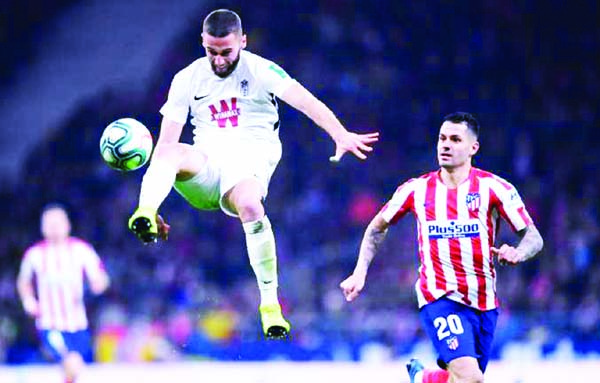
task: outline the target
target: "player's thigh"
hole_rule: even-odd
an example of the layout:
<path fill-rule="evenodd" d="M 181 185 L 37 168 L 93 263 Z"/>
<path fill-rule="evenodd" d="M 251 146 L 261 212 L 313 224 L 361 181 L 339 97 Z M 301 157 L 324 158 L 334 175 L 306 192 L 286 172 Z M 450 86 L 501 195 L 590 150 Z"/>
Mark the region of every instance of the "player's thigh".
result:
<path fill-rule="evenodd" d="M 77 352 L 84 360 L 89 362 L 93 359 L 90 333 L 86 330 L 77 331 L 73 332 L 53 330 L 41 330 L 39 333 L 41 345 L 45 354 L 49 355 L 53 361 L 60 361 L 71 352 Z"/>
<path fill-rule="evenodd" d="M 40 344 L 43 354 L 53 361 L 57 362 L 62 360 L 62 357 L 67 350 L 63 335 L 60 331 L 52 330 L 40 330 L 39 333 Z"/>
<path fill-rule="evenodd" d="M 446 368 L 449 362 L 460 357 L 471 357 L 477 359 L 478 355 L 475 342 L 476 332 L 473 326 L 473 321 L 471 317 L 475 315 L 470 308 L 442 297 L 441 299 L 426 305 L 420 311 L 420 317 L 424 327 L 436 350 L 439 356 L 438 363 L 442 368 Z"/>
<path fill-rule="evenodd" d="M 199 148 L 188 144 L 178 143 L 178 145 L 181 145 L 184 152 L 184 155 L 180 163 L 177 178 L 179 180 L 184 180 L 189 179 L 203 172 L 207 166 L 208 160 L 206 153 Z"/>
<path fill-rule="evenodd" d="M 483 382 L 483 374 L 479 367 L 478 360 L 472 357 L 464 356 L 455 359 L 449 362 L 447 369 L 450 375 L 450 381 L 457 383 L 479 383 Z"/>
<path fill-rule="evenodd" d="M 93 358 L 92 342 L 90 333 L 86 330 L 80 330 L 82 331 L 70 332 L 63 332 L 63 334 L 67 348 L 71 352 L 75 352 L 80 355 L 82 359 L 86 362 L 91 362 Z"/>
<path fill-rule="evenodd" d="M 152 161 L 164 161 L 170 163 L 177 169 L 178 179 L 183 180 L 188 179 L 201 172 L 207 161 L 207 156 L 200 148 L 184 143 L 177 142 L 157 145 L 153 154 Z"/>
<path fill-rule="evenodd" d="M 199 171 L 189 178 L 178 177 L 174 185 L 175 190 L 192 206 L 200 210 L 214 210 L 219 209 L 221 196 L 220 189 L 220 177 L 221 172 L 219 163 L 215 158 L 207 157 L 203 167 Z"/>
<path fill-rule="evenodd" d="M 280 147 L 271 145 L 260 145 L 256 147 L 238 147 L 235 155 L 223 157 L 221 165 L 221 175 L 220 188 L 222 197 L 221 202 L 222 209 L 228 214 L 237 216 L 240 209 L 248 210 L 263 209 L 262 202 L 267 195 L 270 181 L 281 157 Z"/>
<path fill-rule="evenodd" d="M 479 356 L 478 360 L 481 371 L 485 372 L 491 353 L 493 340 L 498 316 L 498 309 L 478 313 L 478 335 L 476 339 L 476 351 Z"/>

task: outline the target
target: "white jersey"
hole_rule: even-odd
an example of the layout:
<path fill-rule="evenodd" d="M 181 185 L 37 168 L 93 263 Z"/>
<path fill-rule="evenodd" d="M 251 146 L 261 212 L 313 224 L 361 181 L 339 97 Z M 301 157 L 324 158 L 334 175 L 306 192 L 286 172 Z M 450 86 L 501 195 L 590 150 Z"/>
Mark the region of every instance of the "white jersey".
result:
<path fill-rule="evenodd" d="M 20 267 L 20 279 L 31 280 L 35 277 L 40 314 L 36 319 L 36 327 L 43 330 L 76 331 L 87 329 L 88 323 L 83 300 L 84 292 L 84 276 L 94 280 L 103 269 L 102 262 L 91 245 L 84 241 L 76 238 L 70 237 L 64 244 L 55 245 L 45 241 L 38 242 L 27 249 Z"/>
<path fill-rule="evenodd" d="M 245 140 L 256 139 L 280 146 L 278 131 L 279 121 L 276 98 L 285 92 L 295 81 L 286 72 L 273 62 L 242 49 L 236 69 L 227 78 L 221 78 L 213 73 L 208 57 L 198 59 L 176 74 L 171 84 L 167 100 L 160 111 L 164 117 L 184 125 L 190 112 L 192 117 L 191 122 L 194 127 L 194 144 L 200 144 L 213 138 L 223 136 Z"/>

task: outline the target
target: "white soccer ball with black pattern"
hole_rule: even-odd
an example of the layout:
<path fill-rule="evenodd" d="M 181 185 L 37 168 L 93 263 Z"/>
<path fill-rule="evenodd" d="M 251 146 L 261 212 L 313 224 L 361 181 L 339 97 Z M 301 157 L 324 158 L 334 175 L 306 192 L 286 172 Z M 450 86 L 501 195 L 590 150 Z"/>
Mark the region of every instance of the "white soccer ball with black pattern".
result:
<path fill-rule="evenodd" d="M 109 167 L 121 171 L 132 171 L 138 169 L 147 163 L 150 158 L 153 148 L 153 142 L 151 133 L 142 123 L 135 119 L 131 118 L 121 118 L 108 125 L 103 132 L 100 141 L 100 152 L 103 159 Z"/>

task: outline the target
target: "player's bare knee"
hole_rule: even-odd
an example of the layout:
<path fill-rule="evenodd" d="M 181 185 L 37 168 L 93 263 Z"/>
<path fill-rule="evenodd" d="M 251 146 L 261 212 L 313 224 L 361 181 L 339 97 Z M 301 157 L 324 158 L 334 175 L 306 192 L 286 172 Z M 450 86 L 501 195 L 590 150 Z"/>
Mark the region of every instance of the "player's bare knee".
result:
<path fill-rule="evenodd" d="M 479 367 L 476 359 L 471 357 L 461 357 L 450 362 L 449 366 L 449 371 L 452 378 L 452 382 L 457 383 L 483 383 L 483 374 Z"/>
<path fill-rule="evenodd" d="M 246 222 L 254 221 L 262 218 L 266 214 L 260 198 L 252 193 L 244 193 L 242 189 L 238 189 L 234 188 L 231 192 L 227 194 L 226 199 L 227 203 L 236 211 L 241 221 Z"/>
<path fill-rule="evenodd" d="M 264 208 L 260 200 L 248 198 L 241 198 L 235 201 L 234 206 L 242 222 L 246 222 L 255 221 L 262 218 L 265 214 Z"/>
<path fill-rule="evenodd" d="M 151 166 L 152 168 L 152 163 L 160 163 L 165 164 L 177 170 L 177 180 L 182 181 L 186 180 L 201 172 L 206 165 L 206 155 L 201 151 L 192 147 L 191 145 L 182 143 L 173 143 L 169 144 L 165 144 L 157 145 L 153 154 Z"/>
<path fill-rule="evenodd" d="M 152 158 L 153 161 L 164 161 L 172 164 L 178 166 L 183 163 L 187 156 L 189 151 L 187 146 L 183 144 L 179 143 L 171 143 L 165 144 L 157 145 L 154 151 Z"/>
<path fill-rule="evenodd" d="M 225 196 L 225 202 L 235 210 L 239 216 L 242 222 L 248 222 L 260 219 L 266 214 L 262 202 L 262 191 L 260 186 L 254 179 L 249 179 L 239 183 L 230 190 Z"/>
<path fill-rule="evenodd" d="M 85 364 L 82 357 L 79 353 L 75 352 L 70 352 L 64 357 L 62 362 L 65 372 L 68 377 L 74 377 L 78 376 L 81 371 L 84 367 Z"/>

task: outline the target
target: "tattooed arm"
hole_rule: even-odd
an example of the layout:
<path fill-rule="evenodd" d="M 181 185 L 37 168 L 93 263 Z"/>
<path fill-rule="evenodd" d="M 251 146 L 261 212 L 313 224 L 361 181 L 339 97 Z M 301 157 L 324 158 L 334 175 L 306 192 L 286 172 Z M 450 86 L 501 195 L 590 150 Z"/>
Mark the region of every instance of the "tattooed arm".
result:
<path fill-rule="evenodd" d="M 352 301 L 358 296 L 364 287 L 368 269 L 373 259 L 385 238 L 389 225 L 378 213 L 367 227 L 361 243 L 358 259 L 353 274 L 339 284 L 347 301 Z"/>
<path fill-rule="evenodd" d="M 518 232 L 519 237 L 521 238 L 519 243 L 516 248 L 508 245 L 504 244 L 499 248 L 492 247 L 491 250 L 492 254 L 497 256 L 500 264 L 507 265 L 512 265 L 529 260 L 537 254 L 543 247 L 543 239 L 540 234 L 535 225 L 531 224 L 524 229 Z"/>

